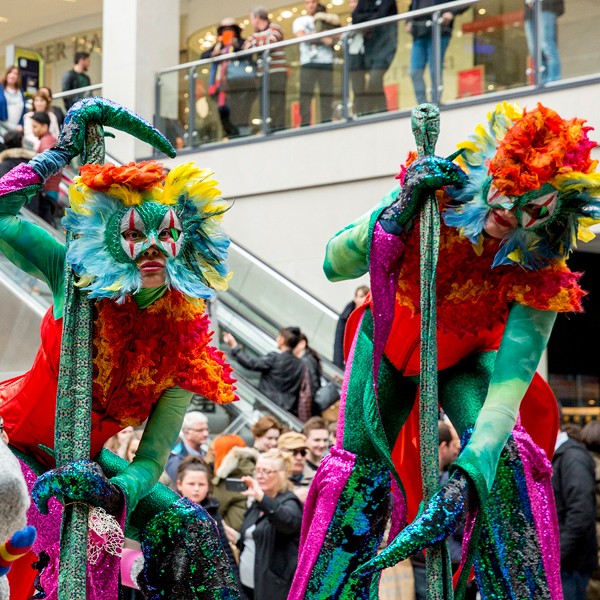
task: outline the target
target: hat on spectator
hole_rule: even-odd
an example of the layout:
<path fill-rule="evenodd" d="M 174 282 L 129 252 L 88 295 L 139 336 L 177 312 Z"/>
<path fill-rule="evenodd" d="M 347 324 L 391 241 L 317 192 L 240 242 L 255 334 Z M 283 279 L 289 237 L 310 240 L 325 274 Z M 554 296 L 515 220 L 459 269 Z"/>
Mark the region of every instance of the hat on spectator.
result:
<path fill-rule="evenodd" d="M 246 443 L 240 436 L 233 434 L 226 434 L 215 437 L 211 445 L 215 456 L 214 470 L 216 471 L 225 457 L 232 448 L 237 447 L 246 447 Z"/>
<path fill-rule="evenodd" d="M 281 434 L 278 439 L 277 444 L 277 448 L 285 450 L 293 450 L 305 448 L 307 447 L 306 442 L 307 438 L 304 434 L 297 432 L 292 431 Z"/>

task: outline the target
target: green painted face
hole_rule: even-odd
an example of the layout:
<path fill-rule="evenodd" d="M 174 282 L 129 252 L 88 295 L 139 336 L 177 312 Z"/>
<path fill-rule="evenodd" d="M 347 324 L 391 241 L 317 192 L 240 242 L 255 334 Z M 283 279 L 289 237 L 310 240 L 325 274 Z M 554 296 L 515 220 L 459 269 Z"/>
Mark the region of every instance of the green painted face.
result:
<path fill-rule="evenodd" d="M 181 221 L 173 207 L 155 202 L 149 201 L 133 207 L 125 207 L 117 212 L 110 220 L 106 228 L 105 237 L 106 245 L 112 257 L 119 263 L 135 262 L 140 255 L 151 246 L 156 246 L 167 256 L 174 258 L 180 253 L 185 237 Z"/>
<path fill-rule="evenodd" d="M 491 209 L 501 209 L 510 210 L 515 216 L 520 226 L 528 230 L 534 230 L 543 225 L 547 225 L 560 214 L 561 204 L 558 190 L 548 183 L 537 189 L 520 196 L 513 197 L 504 195 L 495 187 L 491 178 L 487 182 L 487 191 L 484 187 L 483 193 L 487 203 Z"/>

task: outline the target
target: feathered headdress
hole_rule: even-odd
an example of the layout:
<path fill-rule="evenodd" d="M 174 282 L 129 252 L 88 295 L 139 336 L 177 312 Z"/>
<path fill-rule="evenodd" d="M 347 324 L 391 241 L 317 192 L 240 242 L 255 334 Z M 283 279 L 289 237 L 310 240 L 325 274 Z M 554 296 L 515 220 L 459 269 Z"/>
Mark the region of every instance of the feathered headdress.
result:
<path fill-rule="evenodd" d="M 598 162 L 591 159 L 591 149 L 597 145 L 587 137 L 590 130 L 582 119 L 562 119 L 555 111 L 539 104 L 531 111 L 522 111 L 515 105 L 502 103 L 488 117 L 487 127 L 479 124 L 474 135 L 458 146 L 464 152 L 457 160 L 466 171 L 470 179 L 464 188 L 447 190 L 453 201 L 444 212 L 445 224 L 458 228 L 474 244 L 478 245 L 488 216 L 493 208 L 510 208 L 519 220 L 519 226 L 505 236 L 492 266 L 515 263 L 529 269 L 538 269 L 557 259 L 564 259 L 576 245 L 577 239 L 588 241 L 594 237 L 589 227 L 600 221 L 600 173 L 594 172 Z"/>
<path fill-rule="evenodd" d="M 198 169 L 192 162 L 173 168 L 164 179 L 161 164 L 151 161 L 121 166 L 107 165 L 85 165 L 69 190 L 70 205 L 63 220 L 64 227 L 75 235 L 67 252 L 67 260 L 80 278 L 79 285 L 90 292 L 91 298 L 110 298 L 121 302 L 126 294 L 137 293 L 141 288 L 141 277 L 135 259 L 141 248 L 128 252 L 127 244 L 122 241 L 123 223 L 130 219 L 141 225 L 148 234 L 147 245 L 154 242 L 166 255 L 166 284 L 191 297 L 210 298 L 218 291 L 226 289 L 230 275 L 226 264 L 229 241 L 221 226 L 222 216 L 230 206 L 220 199 L 220 193 L 211 171 Z M 180 237 L 176 243 L 167 244 L 159 241 L 158 231 L 169 226 L 181 228 Z"/>

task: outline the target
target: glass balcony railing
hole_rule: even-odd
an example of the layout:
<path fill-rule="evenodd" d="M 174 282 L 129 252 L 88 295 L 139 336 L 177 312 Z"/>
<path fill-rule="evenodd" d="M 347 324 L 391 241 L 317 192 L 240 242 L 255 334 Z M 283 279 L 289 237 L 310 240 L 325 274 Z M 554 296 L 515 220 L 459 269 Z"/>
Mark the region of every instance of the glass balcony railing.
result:
<path fill-rule="evenodd" d="M 528 91 L 549 86 L 566 85 L 583 77 L 597 77 L 598 69 L 591 55 L 595 40 L 593 28 L 586 26 L 571 7 L 564 16 L 545 10 L 541 0 L 459 0 L 426 9 L 333 29 L 264 46 L 178 65 L 159 73 L 156 82 L 156 123 L 175 144 L 189 148 L 233 139 L 270 135 L 306 127 L 326 127 L 355 120 L 379 118 L 382 114 L 408 111 L 420 101 L 449 104 L 520 89 Z M 282 26 L 293 11 L 283 11 L 275 19 Z M 595 11 L 600 17 L 600 6 Z"/>

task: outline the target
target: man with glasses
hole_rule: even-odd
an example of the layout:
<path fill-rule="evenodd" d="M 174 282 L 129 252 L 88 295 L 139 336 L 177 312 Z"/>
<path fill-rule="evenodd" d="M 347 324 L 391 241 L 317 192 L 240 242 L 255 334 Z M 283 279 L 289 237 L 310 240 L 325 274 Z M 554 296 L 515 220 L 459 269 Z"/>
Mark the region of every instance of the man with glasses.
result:
<path fill-rule="evenodd" d="M 168 459 L 167 464 L 165 469 L 172 482 L 176 482 L 177 471 L 180 464 L 186 456 L 193 456 L 205 458 L 207 449 L 207 442 L 209 435 L 209 428 L 207 419 L 205 415 L 198 411 L 191 411 L 186 414 L 183 422 L 182 431 L 182 439 L 173 449 Z"/>
<path fill-rule="evenodd" d="M 308 452 L 307 447 L 307 439 L 305 435 L 298 432 L 291 431 L 282 434 L 278 439 L 277 448 L 288 451 L 292 454 L 292 468 L 290 478 L 295 487 L 300 486 L 307 487 L 308 484 L 304 481 L 304 471 L 306 464 L 306 457 Z"/>

